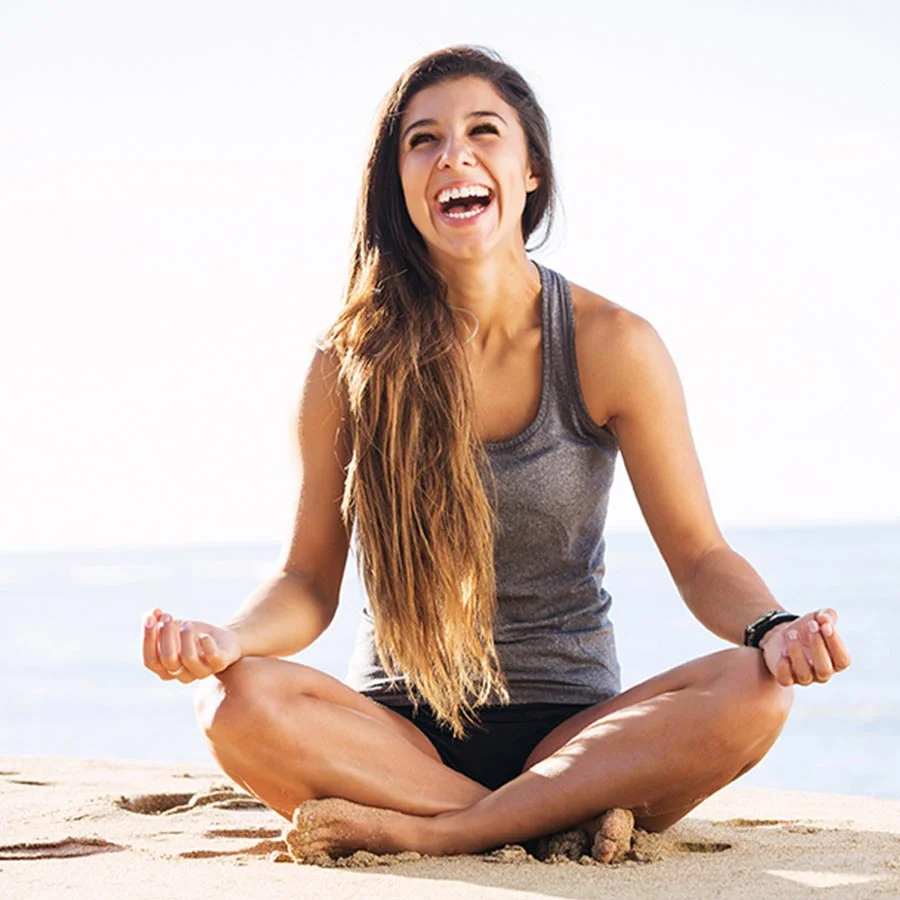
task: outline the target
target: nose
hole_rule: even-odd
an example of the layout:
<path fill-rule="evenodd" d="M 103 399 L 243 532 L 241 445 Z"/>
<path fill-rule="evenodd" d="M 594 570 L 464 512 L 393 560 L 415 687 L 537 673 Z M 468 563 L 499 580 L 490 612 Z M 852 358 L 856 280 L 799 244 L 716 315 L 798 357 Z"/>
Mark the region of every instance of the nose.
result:
<path fill-rule="evenodd" d="M 456 169 L 475 165 L 475 159 L 468 141 L 462 136 L 451 135 L 447 139 L 439 159 L 439 168 L 446 169 Z"/>

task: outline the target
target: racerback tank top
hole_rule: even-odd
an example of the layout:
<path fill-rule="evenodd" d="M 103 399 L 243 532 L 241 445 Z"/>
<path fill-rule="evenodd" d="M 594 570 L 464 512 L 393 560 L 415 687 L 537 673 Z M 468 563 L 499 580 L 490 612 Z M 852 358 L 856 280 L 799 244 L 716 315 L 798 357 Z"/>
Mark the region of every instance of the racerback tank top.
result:
<path fill-rule="evenodd" d="M 596 704 L 622 691 L 610 608 L 612 597 L 603 586 L 605 545 L 604 527 L 619 444 L 612 432 L 592 421 L 583 399 L 576 367 L 572 295 L 567 280 L 553 270 L 537 264 L 541 275 L 542 365 L 541 399 L 536 417 L 521 433 L 502 441 L 485 443 L 496 485 L 500 529 L 495 548 L 497 598 L 494 637 L 500 663 L 507 680 L 511 704 L 537 702 Z M 373 616 L 367 606 L 363 609 L 346 681 L 351 687 L 387 705 L 405 705 L 411 702 L 400 683 L 392 683 L 376 657 Z"/>

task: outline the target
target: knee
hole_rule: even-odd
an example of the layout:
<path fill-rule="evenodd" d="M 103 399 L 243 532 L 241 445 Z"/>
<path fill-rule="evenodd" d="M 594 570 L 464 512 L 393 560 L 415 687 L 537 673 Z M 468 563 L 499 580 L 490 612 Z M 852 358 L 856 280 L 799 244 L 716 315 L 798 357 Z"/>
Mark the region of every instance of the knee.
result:
<path fill-rule="evenodd" d="M 217 675 L 207 677 L 200 682 L 195 692 L 193 700 L 195 717 L 200 728 L 211 740 L 234 734 L 237 729 L 245 731 L 251 730 L 256 724 L 265 707 L 271 686 L 265 683 L 269 680 L 266 663 L 270 660 L 254 657 L 246 657 L 239 660 Z"/>
<path fill-rule="evenodd" d="M 194 695 L 194 711 L 198 725 L 210 740 L 252 740 L 255 735 L 261 736 L 266 733 L 268 724 L 289 709 L 296 710 L 306 697 L 315 697 L 320 690 L 323 677 L 318 671 L 304 665 L 279 659 L 252 656 L 242 658 L 220 673 L 202 680 Z"/>

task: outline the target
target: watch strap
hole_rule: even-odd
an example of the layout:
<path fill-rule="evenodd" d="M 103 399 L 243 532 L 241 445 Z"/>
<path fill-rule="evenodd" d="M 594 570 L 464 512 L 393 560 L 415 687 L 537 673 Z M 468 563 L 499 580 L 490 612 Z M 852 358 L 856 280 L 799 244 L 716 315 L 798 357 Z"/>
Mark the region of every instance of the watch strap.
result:
<path fill-rule="evenodd" d="M 799 619 L 798 615 L 782 610 L 771 610 L 745 627 L 744 645 L 759 648 L 759 642 L 765 634 L 777 625 Z"/>

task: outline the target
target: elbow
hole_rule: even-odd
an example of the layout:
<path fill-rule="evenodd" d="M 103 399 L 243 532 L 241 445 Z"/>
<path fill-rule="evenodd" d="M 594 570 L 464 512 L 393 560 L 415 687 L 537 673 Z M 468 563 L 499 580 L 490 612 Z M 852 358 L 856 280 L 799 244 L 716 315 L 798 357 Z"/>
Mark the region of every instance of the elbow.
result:
<path fill-rule="evenodd" d="M 300 593 L 302 597 L 313 601 L 314 606 L 319 612 L 323 630 L 329 626 L 333 620 L 339 604 L 340 583 L 335 584 L 323 583 L 322 579 L 305 572 L 300 572 L 282 568 L 278 576 L 287 579 Z"/>
<path fill-rule="evenodd" d="M 730 554 L 736 552 L 722 539 L 711 543 L 685 560 L 678 566 L 670 569 L 675 583 L 682 597 L 687 600 L 691 592 L 691 588 L 702 576 L 704 569 L 721 557 L 722 553 Z"/>

